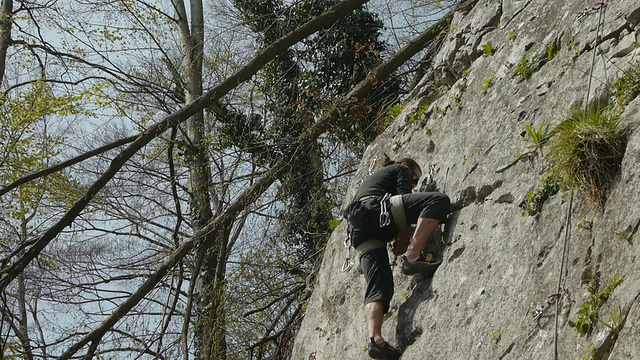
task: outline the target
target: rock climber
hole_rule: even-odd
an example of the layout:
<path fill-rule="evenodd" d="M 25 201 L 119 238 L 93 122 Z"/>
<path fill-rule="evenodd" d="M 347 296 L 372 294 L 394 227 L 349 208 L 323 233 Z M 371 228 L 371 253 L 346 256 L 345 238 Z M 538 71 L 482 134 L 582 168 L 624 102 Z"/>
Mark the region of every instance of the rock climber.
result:
<path fill-rule="evenodd" d="M 422 175 L 422 171 L 418 163 L 409 157 L 394 161 L 388 161 L 383 167 L 364 179 L 355 195 L 354 200 L 345 210 L 344 215 L 349 221 L 349 234 L 352 246 L 358 250 L 361 265 L 367 284 L 364 309 L 369 339 L 368 354 L 372 359 L 399 359 L 401 352 L 386 342 L 382 335 L 383 316 L 388 312 L 394 291 L 393 276 L 386 244 L 395 240 L 394 253 L 401 256 L 401 271 L 406 275 L 424 274 L 428 276 L 433 275 L 439 263 L 428 262 L 422 253 L 432 232 L 445 221 L 449 212 L 450 200 L 445 194 L 437 192 L 412 192 Z M 415 230 L 410 226 L 415 224 Z"/>

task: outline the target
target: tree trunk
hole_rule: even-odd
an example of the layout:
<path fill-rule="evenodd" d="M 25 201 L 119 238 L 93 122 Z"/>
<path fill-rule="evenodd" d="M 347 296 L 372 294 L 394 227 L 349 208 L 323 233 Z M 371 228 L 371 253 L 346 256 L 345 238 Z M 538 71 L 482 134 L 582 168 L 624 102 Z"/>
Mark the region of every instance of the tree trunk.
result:
<path fill-rule="evenodd" d="M 25 359 L 32 360 L 33 358 L 31 343 L 28 333 L 28 327 L 26 305 L 26 291 L 24 278 L 24 274 L 20 274 L 17 280 L 18 290 L 17 298 L 19 313 L 17 319 L 18 323 L 19 321 L 18 328 L 16 334 L 19 339 L 21 343 L 22 348 L 24 352 Z"/>
<path fill-rule="evenodd" d="M 26 296 L 25 277 L 23 272 L 17 277 L 17 292 L 16 297 L 18 309 L 17 319 L 18 325 L 16 330 L 16 335 L 19 339 L 24 353 L 24 358 L 28 360 L 33 360 L 33 354 L 28 329 Z M 27 228 L 29 220 L 23 219 L 21 223 L 21 233 L 20 237 L 21 241 L 26 241 L 28 232 Z"/>
<path fill-rule="evenodd" d="M 197 359 L 226 359 L 226 347 L 224 314 L 222 306 L 222 285 L 224 278 L 224 260 L 228 231 L 216 231 L 206 236 L 214 238 L 205 240 L 205 243 L 214 243 L 213 247 L 209 248 L 202 246 L 197 249 L 196 258 L 201 259 L 200 273 L 194 274 L 195 288 L 192 300 L 195 306 L 195 351 Z M 201 110 L 188 119 L 185 124 L 187 161 L 189 169 L 189 188 L 190 192 L 192 228 L 194 235 L 213 219 L 210 189 L 211 179 L 208 153 L 209 149 L 206 141 L 204 112 Z M 183 59 L 182 68 L 184 75 L 185 99 L 188 105 L 203 94 L 202 81 L 204 30 L 202 0 L 191 0 L 190 5 L 190 16 L 186 17 L 186 10 L 182 2 L 177 4 L 182 53 Z M 191 27 L 187 22 L 188 17 L 191 21 Z"/>
<path fill-rule="evenodd" d="M 0 9 L 0 84 L 2 84 L 4 79 L 4 75 L 6 66 L 6 59 L 8 48 L 11 44 L 11 31 L 13 16 L 13 0 L 3 0 Z"/>

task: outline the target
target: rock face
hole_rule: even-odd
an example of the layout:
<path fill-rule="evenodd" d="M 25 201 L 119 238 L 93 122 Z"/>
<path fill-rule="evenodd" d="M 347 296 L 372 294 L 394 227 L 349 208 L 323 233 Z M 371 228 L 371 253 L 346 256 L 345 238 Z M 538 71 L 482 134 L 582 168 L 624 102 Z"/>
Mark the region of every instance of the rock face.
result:
<path fill-rule="evenodd" d="M 640 3 L 636 0 L 621 0 L 600 2 L 532 0 L 480 0 L 470 12 L 456 15 L 432 67 L 407 100 L 403 112 L 366 151 L 360 169 L 345 199 L 350 202 L 361 179 L 367 175 L 370 163 L 387 155 L 393 158 L 408 156 L 417 160 L 425 169 L 432 165 L 439 190 L 448 194 L 455 206 L 440 236 L 431 244 L 444 261 L 432 279 L 403 276 L 395 266 L 395 296 L 382 330 L 387 340 L 404 351 L 403 360 L 440 359 L 572 359 L 640 359 L 640 249 L 640 166 L 640 97 L 628 103 L 622 115 L 624 125 L 629 126 L 630 136 L 619 174 L 607 191 L 604 208 L 594 208 L 580 192 L 561 191 L 547 199 L 538 215 L 527 215 L 520 206 L 530 192 L 539 188 L 549 166 L 543 155 L 517 157 L 531 150 L 525 126 L 557 125 L 576 107 L 607 98 L 610 85 L 640 63 Z M 346 224 L 342 224 L 332 235 L 295 345 L 293 360 L 366 359 L 366 330 L 362 302 L 365 285 L 354 250 L 355 266 L 344 272 Z M 618 275 L 624 276 L 624 281 L 612 290 L 608 299 L 591 311 L 583 311 L 582 315 L 595 315 L 590 331 L 582 337 L 571 323 L 583 323 L 577 311 L 594 302 L 591 295 L 602 293 Z"/>

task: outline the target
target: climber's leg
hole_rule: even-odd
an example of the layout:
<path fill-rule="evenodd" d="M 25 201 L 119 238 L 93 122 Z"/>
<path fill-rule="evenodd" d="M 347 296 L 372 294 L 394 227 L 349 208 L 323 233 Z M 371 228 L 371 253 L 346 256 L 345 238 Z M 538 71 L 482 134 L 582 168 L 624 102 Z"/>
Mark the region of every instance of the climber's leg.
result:
<path fill-rule="evenodd" d="M 450 200 L 446 194 L 435 192 L 428 193 L 415 193 L 403 195 L 403 203 L 405 210 L 405 215 L 409 224 L 417 224 L 409 245 L 402 258 L 402 273 L 409 275 L 420 273 L 428 275 L 433 275 L 439 264 L 426 261 L 422 254 L 431 235 L 441 222 L 446 221 L 450 206 Z"/>

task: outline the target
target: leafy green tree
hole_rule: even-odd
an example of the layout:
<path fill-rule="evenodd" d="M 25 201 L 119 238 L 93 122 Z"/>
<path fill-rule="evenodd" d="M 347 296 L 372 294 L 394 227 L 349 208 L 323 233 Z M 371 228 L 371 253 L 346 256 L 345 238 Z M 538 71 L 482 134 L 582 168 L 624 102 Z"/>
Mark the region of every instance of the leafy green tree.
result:
<path fill-rule="evenodd" d="M 63 150 L 64 136 L 54 125 L 62 118 L 88 114 L 81 107 L 82 96 L 54 95 L 51 85 L 42 81 L 37 81 L 28 86 L 24 86 L 12 96 L 6 95 L 0 102 L 0 184 L 9 183 L 24 175 L 38 171 L 49 166 Z M 49 225 L 51 219 L 66 210 L 80 194 L 82 186 L 67 174 L 57 172 L 51 176 L 27 183 L 0 199 L 0 256 L 3 262 L 10 257 L 23 254 L 25 244 Z M 59 266 L 46 252 L 38 257 L 38 267 L 31 267 L 29 272 L 21 273 L 9 292 L 3 293 L 1 301 L 3 320 L 7 325 L 0 339 L 0 347 L 7 356 L 22 354 L 30 360 L 39 353 L 34 348 L 34 344 L 44 340 L 31 330 L 29 318 L 42 322 L 46 316 L 35 313 L 29 314 L 27 310 L 37 307 L 48 284 L 40 279 L 38 274 L 41 269 L 50 269 Z"/>
<path fill-rule="evenodd" d="M 256 265 L 255 271 L 268 273 L 257 275 L 247 265 L 235 278 L 240 287 L 231 293 L 244 293 L 241 289 L 246 283 L 280 283 L 280 294 L 271 293 L 272 285 L 256 291 L 260 294 L 236 299 L 246 307 L 261 309 L 247 312 L 247 318 L 238 320 L 245 325 L 271 311 L 280 315 L 256 325 L 262 335 L 262 339 L 246 346 L 259 358 L 268 354 L 278 357 L 286 353 L 287 342 L 295 331 L 296 317 L 301 315 L 300 307 L 308 293 L 305 283 L 312 279 L 319 265 L 320 254 L 332 229 L 330 224 L 339 201 L 330 193 L 326 175 L 333 154 L 328 151 L 340 146 L 357 153 L 377 135 L 376 116 L 379 109 L 394 98 L 397 85 L 392 82 L 382 82 L 369 98 L 360 100 L 342 116 L 333 120 L 331 134 L 308 147 L 306 151 L 279 180 L 278 199 L 281 208 L 277 212 L 279 227 L 261 235 L 268 239 L 256 250 L 249 250 L 243 258 L 247 263 L 256 262 L 256 257 L 270 259 L 270 266 Z M 381 40 L 382 22 L 372 13 L 360 8 L 346 16 L 331 27 L 318 33 L 278 56 L 264 68 L 256 84 L 258 90 L 263 96 L 259 102 L 260 114 L 236 115 L 232 123 L 225 122 L 221 128 L 230 142 L 254 152 L 256 157 L 270 163 L 280 157 L 302 132 L 311 127 L 320 116 L 356 84 L 366 78 L 372 68 L 381 63 L 387 45 Z M 339 2 L 330 0 L 297 2 L 292 4 L 276 0 L 256 1 L 235 0 L 234 4 L 263 46 L 267 46 L 283 35 Z M 257 299 L 262 303 L 273 303 L 262 308 L 242 299 Z M 263 120 L 262 125 L 256 126 L 256 119 Z M 342 159 L 346 164 L 352 153 Z M 254 145 L 261 141 L 263 146 Z"/>
<path fill-rule="evenodd" d="M 369 71 L 380 62 L 387 45 L 380 40 L 382 24 L 373 13 L 361 8 L 338 21 L 334 26 L 304 40 L 299 46 L 280 55 L 264 70 L 259 87 L 265 95 L 265 104 L 262 116 L 267 119 L 268 127 L 264 130 L 272 157 L 280 154 L 279 144 L 288 144 L 313 123 L 315 118 L 337 98 L 345 94 L 357 83 L 366 77 Z M 323 243 L 330 231 L 331 209 L 337 205 L 327 198 L 324 180 L 324 165 L 327 154 L 322 147 L 331 146 L 330 142 L 325 144 L 319 143 L 310 151 L 306 157 L 294 165 L 292 171 L 281 182 L 281 192 L 287 200 L 281 217 L 286 223 L 282 237 L 295 246 L 302 246 L 303 257 L 316 252 Z M 233 3 L 240 10 L 254 32 L 259 33 L 263 46 L 271 43 L 279 37 L 338 2 L 330 0 L 316 1 L 305 1 L 289 5 L 275 0 L 258 2 L 238 0 Z M 376 135 L 375 123 L 377 110 L 383 103 L 380 98 L 392 98 L 395 87 L 388 84 L 382 84 L 374 95 L 334 123 L 330 141 L 353 145 L 353 138 L 361 139 L 364 145 Z"/>

